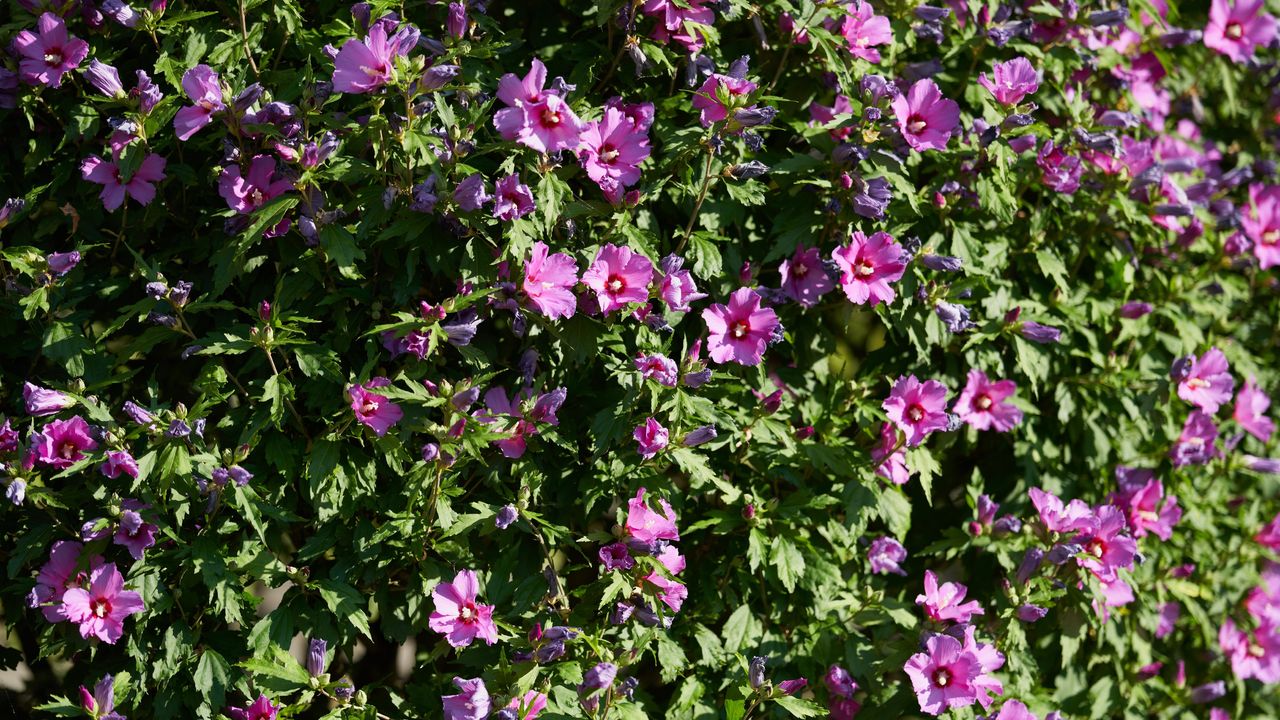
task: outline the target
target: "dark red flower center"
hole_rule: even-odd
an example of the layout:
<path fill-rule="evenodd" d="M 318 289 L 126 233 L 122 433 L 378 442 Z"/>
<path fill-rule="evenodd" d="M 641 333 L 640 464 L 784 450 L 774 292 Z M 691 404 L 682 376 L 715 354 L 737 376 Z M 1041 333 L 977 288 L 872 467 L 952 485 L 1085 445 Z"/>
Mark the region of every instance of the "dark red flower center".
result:
<path fill-rule="evenodd" d="M 987 410 L 992 406 L 993 402 L 989 396 L 982 394 L 977 397 L 974 402 L 974 406 L 980 410 Z"/>
<path fill-rule="evenodd" d="M 248 198 L 249 203 L 254 207 L 260 207 L 266 200 L 265 195 L 260 188 L 256 188 L 249 193 Z"/>
<path fill-rule="evenodd" d="M 600 148 L 599 157 L 601 162 L 611 164 L 616 161 L 620 153 L 615 147 L 610 144 L 605 144 Z"/>
<path fill-rule="evenodd" d="M 738 320 L 730 325 L 730 334 L 735 339 L 740 339 L 748 335 L 750 331 L 750 326 L 746 320 Z"/>
<path fill-rule="evenodd" d="M 928 127 L 928 123 L 923 117 L 917 114 L 910 115 L 906 124 L 906 127 L 908 131 L 914 134 L 918 134 L 924 131 Z"/>
<path fill-rule="evenodd" d="M 933 672 L 932 680 L 935 686 L 943 688 L 949 686 L 952 680 L 952 673 L 946 668 L 938 668 Z"/>
<path fill-rule="evenodd" d="M 104 597 L 100 597 L 91 601 L 90 606 L 91 613 L 98 618 L 105 618 L 111 613 L 112 607 L 110 601 Z"/>
<path fill-rule="evenodd" d="M 44 61 L 51 66 L 58 66 L 62 64 L 64 60 L 64 55 L 61 48 L 47 48 L 44 55 Z"/>
<path fill-rule="evenodd" d="M 459 621 L 465 624 L 473 624 L 479 621 L 479 613 L 474 603 L 468 602 L 459 607 L 458 617 Z"/>
<path fill-rule="evenodd" d="M 1224 30 L 1224 35 L 1228 38 L 1234 40 L 1239 40 L 1244 34 L 1244 29 L 1241 23 L 1237 21 L 1232 21 L 1227 24 Z"/>
<path fill-rule="evenodd" d="M 875 271 L 874 265 L 867 259 L 861 259 L 855 266 L 855 274 L 859 277 L 867 277 L 873 275 Z"/>
<path fill-rule="evenodd" d="M 803 278 L 809 272 L 809 268 L 806 264 L 798 263 L 792 267 L 792 273 L 799 278 Z"/>
<path fill-rule="evenodd" d="M 906 412 L 907 418 L 912 422 L 918 422 L 922 420 L 926 413 L 923 407 L 918 404 L 914 404 L 909 406 Z"/>
<path fill-rule="evenodd" d="M 1087 548 L 1089 553 L 1093 554 L 1096 558 L 1102 558 L 1106 551 L 1107 547 L 1105 542 L 1099 538 L 1093 538 L 1088 544 Z"/>
<path fill-rule="evenodd" d="M 1272 228 L 1265 231 L 1262 235 L 1262 244 L 1272 245 L 1277 244 L 1280 240 L 1280 229 Z"/>
<path fill-rule="evenodd" d="M 70 441 L 66 441 L 60 447 L 59 452 L 59 456 L 69 460 L 74 458 L 78 455 L 79 449 L 77 445 Z"/>
<path fill-rule="evenodd" d="M 557 126 L 561 121 L 561 114 L 557 111 L 553 110 L 549 108 L 544 109 L 541 116 L 543 124 L 549 126 Z"/>
<path fill-rule="evenodd" d="M 611 294 L 618 294 L 625 290 L 627 286 L 625 279 L 621 276 L 616 274 L 611 274 L 606 281 L 606 290 Z"/>

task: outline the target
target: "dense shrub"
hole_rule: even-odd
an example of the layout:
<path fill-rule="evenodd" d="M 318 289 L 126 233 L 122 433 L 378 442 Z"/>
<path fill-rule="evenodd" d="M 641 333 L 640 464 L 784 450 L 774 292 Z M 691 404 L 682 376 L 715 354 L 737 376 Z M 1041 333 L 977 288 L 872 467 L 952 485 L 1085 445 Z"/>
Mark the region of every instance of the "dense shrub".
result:
<path fill-rule="evenodd" d="M 663 0 L 413 2 L 18 0 L 1 32 L 0 119 L 5 125 L 1 407 L 4 665 L 30 680 L 2 704 L 16 712 L 113 718 L 746 717 L 1273 717 L 1280 712 L 1280 522 L 1269 393 L 1276 389 L 1280 191 L 1276 170 L 1276 23 L 1260 0 L 1200 4 L 950 3 Z"/>

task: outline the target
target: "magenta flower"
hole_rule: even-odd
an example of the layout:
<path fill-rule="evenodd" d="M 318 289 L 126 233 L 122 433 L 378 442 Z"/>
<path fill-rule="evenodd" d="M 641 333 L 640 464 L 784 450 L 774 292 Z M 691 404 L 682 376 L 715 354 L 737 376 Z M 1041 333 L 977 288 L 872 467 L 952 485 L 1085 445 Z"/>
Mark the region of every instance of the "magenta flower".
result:
<path fill-rule="evenodd" d="M 749 95 L 757 89 L 756 84 L 744 78 L 736 78 L 720 74 L 711 74 L 695 93 L 692 102 L 693 108 L 700 111 L 700 121 L 704 128 L 729 118 L 730 107 L 721 102 L 720 96 L 722 92 L 732 104 L 734 98 Z"/>
<path fill-rule="evenodd" d="M 113 212 L 125 202 L 126 196 L 131 197 L 143 206 L 149 205 L 156 195 L 155 183 L 165 179 L 166 159 L 156 154 L 152 153 L 146 155 L 142 162 L 129 177 L 123 177 L 117 161 L 106 161 L 96 155 L 91 155 L 81 163 L 81 175 L 84 180 L 104 186 L 99 196 L 106 210 Z"/>
<path fill-rule="evenodd" d="M 546 68 L 536 57 L 532 62 L 530 71 L 522 80 L 511 73 L 505 74 L 499 81 L 497 97 L 509 106 L 495 113 L 494 124 L 504 139 L 512 140 L 542 153 L 576 149 L 586 127 L 565 101 L 557 93 L 543 89 L 546 78 Z"/>
<path fill-rule="evenodd" d="M 992 94 L 999 103 L 1008 106 L 1015 106 L 1027 96 L 1036 92 L 1040 83 L 1040 75 L 1026 58 L 1020 57 L 1011 60 L 994 64 L 991 80 L 985 73 L 981 73 L 977 82 Z"/>
<path fill-rule="evenodd" d="M 947 582 L 939 586 L 937 576 L 931 570 L 926 570 L 924 582 L 925 592 L 917 596 L 915 602 L 924 608 L 926 615 L 935 622 L 953 621 L 959 623 L 967 623 L 973 615 L 985 614 L 979 601 L 963 602 L 968 590 L 963 584 Z"/>
<path fill-rule="evenodd" d="M 849 53 L 855 57 L 877 65 L 881 60 L 881 55 L 874 47 L 893 43 L 893 38 L 889 18 L 875 14 L 870 4 L 860 0 L 856 0 L 846 9 L 848 13 L 840 24 L 839 33 L 844 39 Z"/>
<path fill-rule="evenodd" d="M 139 512 L 134 509 L 127 509 L 122 511 L 118 528 L 113 537 L 113 542 L 126 548 L 135 560 L 141 560 L 146 549 L 155 545 L 155 537 L 158 527 L 152 524 L 144 522 Z"/>
<path fill-rule="evenodd" d="M 1165 496 L 1162 483 L 1151 470 L 1117 467 L 1116 474 L 1120 487 L 1119 492 L 1112 496 L 1112 502 L 1126 511 L 1128 524 L 1136 538 L 1141 538 L 1152 532 L 1166 542 L 1171 536 L 1173 527 L 1181 520 L 1182 512 L 1174 495 Z"/>
<path fill-rule="evenodd" d="M 525 278 L 522 287 L 531 305 L 551 320 L 572 317 L 577 307 L 577 299 L 572 290 L 578 281 L 576 260 L 564 253 L 549 254 L 549 248 L 544 242 L 534 242 L 529 260 L 525 263 Z"/>
<path fill-rule="evenodd" d="M 759 295 L 749 288 L 740 288 L 730 296 L 728 305 L 716 303 L 702 311 L 702 317 L 708 328 L 707 350 L 712 360 L 717 363 L 736 362 L 743 365 L 754 366 L 761 362 L 763 354 L 775 332 L 781 326 L 775 311 L 770 308 L 762 308 Z"/>
<path fill-rule="evenodd" d="M 657 598 L 675 612 L 679 612 L 687 596 L 687 587 L 679 582 L 665 577 L 657 572 L 653 572 L 643 578 L 644 582 L 651 587 Z"/>
<path fill-rule="evenodd" d="M 640 10 L 647 16 L 656 18 L 658 22 L 649 37 L 663 44 L 671 40 L 681 45 L 689 53 L 697 53 L 703 46 L 704 42 L 702 33 L 690 25 L 713 25 L 714 17 L 712 9 L 705 7 L 708 0 L 690 0 L 686 2 L 677 2 L 673 0 L 645 0 Z"/>
<path fill-rule="evenodd" d="M 548 695 L 534 690 L 529 690 L 521 696 L 514 696 L 505 708 L 515 711 L 517 720 L 534 720 L 548 706 Z"/>
<path fill-rule="evenodd" d="M 381 438 L 389 429 L 403 418 L 403 410 L 384 396 L 371 392 L 372 389 L 388 386 L 390 382 L 386 377 L 377 377 L 364 384 L 356 384 L 349 386 L 347 390 L 350 401 L 350 406 L 355 415 L 357 421 L 371 428 Z"/>
<path fill-rule="evenodd" d="M 918 151 L 945 149 L 953 132 L 959 127 L 959 107 L 954 101 L 944 98 L 935 82 L 929 79 L 916 80 L 905 94 L 897 95 L 891 103 L 900 132 L 909 146 Z"/>
<path fill-rule="evenodd" d="M 457 573 L 452 583 L 441 582 L 436 585 L 432 593 L 434 608 L 429 617 L 429 626 L 433 631 L 443 634 L 450 645 L 455 648 L 467 647 L 477 636 L 491 646 L 497 642 L 497 629 L 492 617 L 494 606 L 476 603 L 479 590 L 477 577 L 472 570 L 464 570 Z"/>
<path fill-rule="evenodd" d="M 876 463 L 875 474 L 898 485 L 904 485 L 909 481 L 911 472 L 906 463 L 906 455 L 903 446 L 899 444 L 899 435 L 896 426 L 890 422 L 886 422 L 881 425 L 879 442 L 871 451 L 872 460 Z"/>
<path fill-rule="evenodd" d="M 401 49 L 398 44 L 388 40 L 387 32 L 382 23 L 374 23 L 369 29 L 367 37 L 362 41 L 358 39 L 348 39 L 334 58 L 334 70 L 331 78 L 334 92 L 359 94 L 373 92 L 392 80 L 394 73 L 395 58 L 397 54 L 405 54 L 409 48 Z"/>
<path fill-rule="evenodd" d="M 91 717 L 97 720 L 128 720 L 123 716 L 115 712 L 114 699 L 114 678 L 110 675 L 104 675 L 95 685 L 92 693 L 83 685 L 79 687 L 81 706 Z"/>
<path fill-rule="evenodd" d="M 100 467 L 101 473 L 107 478 L 115 479 L 124 474 L 131 478 L 137 478 L 139 471 L 136 461 L 127 451 L 108 451 L 106 460 Z"/>
<path fill-rule="evenodd" d="M 1241 225 L 1249 239 L 1253 241 L 1254 252 L 1263 270 L 1280 264 L 1280 186 L 1266 186 L 1255 184 L 1249 187 L 1249 204 L 1241 213 Z"/>
<path fill-rule="evenodd" d="M 92 437 L 88 423 L 80 415 L 64 420 L 55 420 L 45 425 L 41 432 L 32 438 L 29 458 L 40 464 L 59 470 L 65 469 L 85 458 L 83 453 L 95 450 L 99 444 Z"/>
<path fill-rule="evenodd" d="M 49 559 L 38 572 L 35 585 L 28 598 L 28 606 L 34 608 L 39 607 L 49 623 L 57 623 L 67 619 L 62 600 L 64 594 L 70 589 L 82 586 L 88 582 L 88 572 L 82 569 L 81 560 L 83 544 L 73 541 L 58 541 L 53 544 Z M 89 571 L 100 567 L 104 560 L 99 556 L 95 556 L 86 564 Z"/>
<path fill-rule="evenodd" d="M 182 79 L 182 86 L 185 92 L 194 105 L 179 109 L 174 118 L 174 127 L 179 140 L 185 141 L 211 122 L 214 115 L 225 110 L 222 87 L 217 73 L 207 65 L 199 64 L 185 72 Z"/>
<path fill-rule="evenodd" d="M 1233 413 L 1233 418 L 1241 427 L 1264 443 L 1268 441 L 1275 429 L 1275 423 L 1265 414 L 1271 402 L 1269 396 L 1257 386 L 1255 377 L 1250 376 L 1237 395 Z"/>
<path fill-rule="evenodd" d="M 667 305 L 670 310 L 678 312 L 688 312 L 692 310 L 691 303 L 708 297 L 705 293 L 698 292 L 696 284 L 690 271 L 683 268 L 683 259 L 673 254 L 666 257 L 660 262 L 659 267 L 661 272 L 658 287 L 659 296 Z"/>
<path fill-rule="evenodd" d="M 669 431 L 654 418 L 649 416 L 643 424 L 635 428 L 633 436 L 638 445 L 638 451 L 644 459 L 651 459 L 668 446 Z"/>
<path fill-rule="evenodd" d="M 23 397 L 26 412 L 31 416 L 40 417 L 51 415 L 75 405 L 75 399 L 64 393 L 25 382 L 23 388 Z"/>
<path fill-rule="evenodd" d="M 906 444 L 910 447 L 918 446 L 929 433 L 946 428 L 949 424 L 946 410 L 947 388 L 936 380 L 929 380 L 922 383 L 913 375 L 900 377 L 895 383 L 888 398 L 881 404 L 889 419 L 906 434 Z"/>
<path fill-rule="evenodd" d="M 925 641 L 925 651 L 911 656 L 905 665 L 904 670 L 910 679 L 921 710 L 932 715 L 939 715 L 949 709 L 971 706 L 977 699 L 977 690 L 974 685 L 974 680 L 981 675 L 981 665 L 977 657 L 966 651 L 960 641 L 948 635 L 934 634 Z"/>
<path fill-rule="evenodd" d="M 1078 564 L 1094 573 L 1097 577 L 1105 582 L 1112 582 L 1117 578 L 1116 569 L 1131 567 L 1136 557 L 1137 547 L 1136 541 L 1127 534 L 1127 518 L 1124 510 L 1112 505 L 1105 505 L 1097 509 L 1095 520 L 1091 528 L 1073 541 L 1081 546 L 1083 551 L 1077 560 Z"/>
<path fill-rule="evenodd" d="M 1237 627 L 1233 620 L 1227 618 L 1219 630 L 1219 645 L 1224 654 L 1230 661 L 1234 675 L 1243 680 L 1253 678 L 1267 684 L 1280 682 L 1280 633 L 1274 623 L 1263 621 L 1256 630 L 1247 631 Z"/>
<path fill-rule="evenodd" d="M 1208 350 L 1199 359 L 1193 359 L 1185 377 L 1179 382 L 1177 392 L 1179 397 L 1210 414 L 1216 413 L 1220 406 L 1230 401 L 1234 387 L 1234 380 L 1230 374 L 1228 361 L 1221 351 L 1214 347 Z"/>
<path fill-rule="evenodd" d="M 1174 465 L 1180 467 L 1191 464 L 1207 464 L 1211 459 L 1221 456 L 1217 444 L 1218 430 L 1211 416 L 1197 409 L 1189 415 L 1178 440 L 1170 452 Z"/>
<path fill-rule="evenodd" d="M 994 720 L 1038 720 L 1036 716 L 1028 709 L 1026 705 L 1017 700 L 1011 699 L 1002 704 L 999 711 L 994 718 Z"/>
<path fill-rule="evenodd" d="M 629 549 L 625 543 L 616 542 L 599 548 L 598 557 L 604 569 L 611 571 L 616 569 L 629 570 L 635 566 L 635 560 L 631 557 Z"/>
<path fill-rule="evenodd" d="M 279 709 L 265 695 L 261 694 L 248 708 L 228 707 L 225 713 L 233 720 L 275 720 Z"/>
<path fill-rule="evenodd" d="M 978 430 L 986 430 L 993 429 L 1000 432 L 1007 432 L 1022 421 L 1022 411 L 1004 401 L 1016 392 L 1016 384 L 1011 380 L 990 381 L 982 371 L 973 369 L 969 371 L 967 383 L 953 407 L 953 411 L 966 423 Z"/>
<path fill-rule="evenodd" d="M 522 80 L 512 73 L 504 74 L 498 82 L 497 97 L 508 106 L 495 112 L 494 125 L 504 139 L 514 142 L 527 124 L 525 107 L 541 104 L 548 92 L 544 90 L 546 78 L 546 67 L 539 59 L 535 58 L 531 60 L 531 69 Z"/>
<path fill-rule="evenodd" d="M 1079 157 L 1068 155 L 1051 140 L 1046 140 L 1037 153 L 1037 165 L 1042 169 L 1042 181 L 1046 187 L 1057 192 L 1069 195 L 1077 191 L 1079 187 L 1080 178 L 1083 171 Z"/>
<path fill-rule="evenodd" d="M 640 354 L 634 361 L 635 368 L 647 379 L 652 379 L 662 385 L 669 387 L 675 387 L 679 378 L 679 370 L 675 361 L 658 353 L 653 353 L 648 355 Z"/>
<path fill-rule="evenodd" d="M 19 75 L 23 82 L 32 85 L 42 84 L 54 88 L 60 87 L 63 76 L 78 67 L 87 55 L 89 47 L 87 42 L 69 35 L 63 19 L 46 11 L 37 19 L 37 33 L 22 29 L 13 39 L 13 46 L 21 57 L 19 64 Z"/>
<path fill-rule="evenodd" d="M 879 574 L 892 573 L 906 577 L 906 573 L 899 565 L 907 558 L 907 551 L 895 538 L 883 536 L 872 541 L 868 551 L 868 558 L 872 572 Z"/>
<path fill-rule="evenodd" d="M 1060 533 L 1069 533 L 1089 529 L 1095 515 L 1088 505 L 1075 498 L 1065 505 L 1060 498 L 1039 488 L 1031 488 L 1028 492 L 1029 498 L 1037 511 L 1042 523 L 1049 532 Z"/>
<path fill-rule="evenodd" d="M 535 209 L 535 203 L 530 187 L 520 182 L 519 172 L 498 180 L 495 184 L 493 212 L 494 217 L 504 221 L 511 221 L 529 214 Z"/>
<path fill-rule="evenodd" d="M 1280 514 L 1277 514 L 1272 520 L 1262 527 L 1254 537 L 1255 541 L 1273 550 L 1280 550 Z"/>
<path fill-rule="evenodd" d="M 582 281 L 596 293 L 600 311 L 606 315 L 623 308 L 629 303 L 643 303 L 649 299 L 649 285 L 653 279 L 654 269 L 649 259 L 625 246 L 621 247 L 607 243 L 598 252 L 592 264 L 582 277 Z"/>
<path fill-rule="evenodd" d="M 834 281 L 823 271 L 821 253 L 817 248 L 809 248 L 799 245 L 791 258 L 783 260 L 779 269 L 781 277 L 781 289 L 790 298 L 806 308 L 814 307 L 818 302 L 819 298 L 834 289 Z"/>
<path fill-rule="evenodd" d="M 1005 662 L 1005 658 L 993 645 L 976 642 L 976 629 L 970 625 L 964 628 L 963 651 L 976 658 L 978 670 L 977 676 L 972 679 L 973 686 L 977 692 L 977 699 L 984 709 L 989 708 L 993 700 L 991 693 L 999 695 L 1003 693 L 1003 686 L 991 673 L 1001 668 Z"/>
<path fill-rule="evenodd" d="M 62 597 L 64 613 L 69 621 L 79 624 L 80 635 L 85 639 L 95 637 L 109 644 L 115 644 L 123 634 L 123 623 L 127 616 L 145 611 L 145 605 L 138 593 L 124 590 L 124 580 L 114 564 L 105 564 L 91 571 L 88 589 L 76 587 L 66 590 Z"/>
<path fill-rule="evenodd" d="M 897 296 L 890 284 L 901 279 L 906 267 L 903 248 L 886 232 L 875 232 L 869 237 L 855 229 L 851 236 L 850 244 L 839 247 L 833 253 L 833 258 L 841 272 L 839 282 L 847 297 L 852 303 L 877 305 L 881 302 L 891 303 Z"/>
<path fill-rule="evenodd" d="M 243 175 L 240 165 L 233 164 L 223 169 L 219 182 L 219 192 L 231 209 L 241 214 L 251 214 L 263 206 L 272 199 L 294 189 L 294 184 L 276 173 L 276 160 L 270 156 L 259 155 L 253 158 L 247 175 Z M 281 221 L 287 224 L 288 220 Z"/>
<path fill-rule="evenodd" d="M 628 514 L 624 525 L 630 538 L 646 543 L 651 543 L 658 540 L 679 541 L 679 532 L 676 525 L 677 516 L 668 502 L 664 499 L 659 499 L 659 505 L 662 510 L 661 514 L 653 511 L 644 499 L 646 490 L 642 487 L 637 492 L 635 497 L 628 501 Z"/>
<path fill-rule="evenodd" d="M 619 108 L 607 107 L 602 119 L 588 124 L 581 136 L 581 144 L 578 151 L 579 157 L 590 178 L 598 184 L 610 202 L 615 205 L 620 202 L 624 188 L 637 183 L 641 175 L 638 165 L 650 156 L 650 148 L 647 132 L 637 129 L 637 124 Z"/>
<path fill-rule="evenodd" d="M 1214 0 L 1210 8 L 1209 21 L 1204 30 L 1203 39 L 1205 46 L 1226 56 L 1235 62 L 1244 62 L 1253 56 L 1255 47 L 1270 45 L 1277 33 L 1277 25 L 1275 19 L 1264 11 L 1266 2 L 1261 0 Z"/>
<path fill-rule="evenodd" d="M 444 720 L 484 720 L 489 717 L 491 708 L 491 698 L 482 679 L 464 679 L 456 676 L 452 682 L 460 690 L 459 694 L 442 696 Z"/>

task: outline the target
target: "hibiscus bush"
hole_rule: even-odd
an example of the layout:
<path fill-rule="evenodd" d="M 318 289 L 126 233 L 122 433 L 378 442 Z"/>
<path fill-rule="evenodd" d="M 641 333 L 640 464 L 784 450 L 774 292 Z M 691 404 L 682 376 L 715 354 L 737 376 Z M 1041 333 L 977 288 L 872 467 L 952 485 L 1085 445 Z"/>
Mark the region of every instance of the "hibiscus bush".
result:
<path fill-rule="evenodd" d="M 0 35 L 0 117 L 8 134 L 0 183 L 0 331 L 0 502 L 3 705 L 19 717 L 451 719 L 612 718 L 1239 718 L 1280 716 L 1280 464 L 1269 398 L 1280 386 L 1279 4 L 954 0 L 939 6 L 883 0 L 563 0 L 339 3 L 328 0 L 10 0 Z"/>

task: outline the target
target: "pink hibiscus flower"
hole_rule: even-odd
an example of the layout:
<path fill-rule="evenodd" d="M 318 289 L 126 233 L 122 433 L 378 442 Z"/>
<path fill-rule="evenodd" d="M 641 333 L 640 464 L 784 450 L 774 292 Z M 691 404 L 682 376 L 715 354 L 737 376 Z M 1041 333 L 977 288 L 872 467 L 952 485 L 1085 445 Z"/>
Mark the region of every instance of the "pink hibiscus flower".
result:
<path fill-rule="evenodd" d="M 625 246 L 621 247 L 607 243 L 598 252 L 591 266 L 583 275 L 582 280 L 589 287 L 595 291 L 601 312 L 607 315 L 624 307 L 629 303 L 645 303 L 649 297 L 649 286 L 654 274 L 653 266 L 649 259 Z"/>
<path fill-rule="evenodd" d="M 894 42 L 888 17 L 876 15 L 870 4 L 859 0 L 855 0 L 848 9 L 848 13 L 840 24 L 839 33 L 845 40 L 848 52 L 855 57 L 877 65 L 881 60 L 880 52 L 874 47 Z"/>
<path fill-rule="evenodd" d="M 539 241 L 534 243 L 529 260 L 525 263 L 525 277 L 522 287 L 531 305 L 551 320 L 573 317 L 577 307 L 577 298 L 572 290 L 578 281 L 576 260 L 564 253 L 549 254 L 549 247 L 544 243 Z"/>
<path fill-rule="evenodd" d="M 1226 56 L 1235 62 L 1244 62 L 1253 56 L 1255 48 L 1268 46 L 1276 36 L 1277 28 L 1275 18 L 1265 12 L 1265 2 L 1261 0 L 1213 0 L 1210 8 L 1209 21 L 1204 30 L 1203 39 L 1205 46 Z"/>
<path fill-rule="evenodd" d="M 73 587 L 62 594 L 65 618 L 80 625 L 79 631 L 83 638 L 95 637 L 109 644 L 115 644 L 123 634 L 123 623 L 127 616 L 145 611 L 145 605 L 140 595 L 136 592 L 124 590 L 124 580 L 114 564 L 105 564 L 93 570 L 90 575 L 88 588 Z"/>
<path fill-rule="evenodd" d="M 917 447 L 929 433 L 947 428 L 949 422 L 946 410 L 947 388 L 935 379 L 921 383 L 913 374 L 899 378 L 894 385 L 889 396 L 882 405 L 890 421 L 905 433 L 907 446 Z"/>
<path fill-rule="evenodd" d="M 200 64 L 186 71 L 182 79 L 182 86 L 185 92 L 194 105 L 178 109 L 173 122 L 178 139 L 185 141 L 211 122 L 214 115 L 225 110 L 222 85 L 216 72 L 207 65 Z"/>
<path fill-rule="evenodd" d="M 628 501 L 628 514 L 624 525 L 630 538 L 648 543 L 658 540 L 679 541 L 679 532 L 676 525 L 677 517 L 669 503 L 664 499 L 658 499 L 662 514 L 652 510 L 644 498 L 646 490 L 642 486 L 637 492 L 635 497 Z"/>
<path fill-rule="evenodd" d="M 1036 92 L 1040 83 L 1040 76 L 1030 62 L 1024 56 L 994 64 L 991 80 L 985 73 L 979 74 L 978 83 L 990 92 L 997 101 L 1006 106 L 1015 106 L 1027 96 Z"/>
<path fill-rule="evenodd" d="M 1220 406 L 1230 401 L 1234 387 L 1234 381 L 1229 371 L 1229 364 L 1224 354 L 1214 346 L 1192 362 L 1188 373 L 1178 384 L 1177 393 L 1179 397 L 1210 414 L 1216 413 Z"/>
<path fill-rule="evenodd" d="M 953 101 L 943 97 L 936 83 L 930 79 L 916 80 L 907 92 L 894 98 L 891 103 L 901 134 L 910 147 L 918 151 L 945 149 L 953 132 L 959 127 L 959 106 Z"/>
<path fill-rule="evenodd" d="M 889 421 L 881 425 L 879 442 L 871 451 L 872 460 L 876 463 L 876 474 L 898 485 L 904 485 L 909 481 L 911 472 L 906 463 L 906 455 L 903 446 L 899 446 L 898 441 L 899 436 L 895 425 Z"/>
<path fill-rule="evenodd" d="M 834 283 L 823 269 L 820 251 L 816 248 L 806 248 L 801 244 L 790 258 L 782 261 L 779 270 L 781 277 L 781 288 L 785 294 L 805 308 L 814 307 L 818 302 L 819 298 L 834 289 Z"/>
<path fill-rule="evenodd" d="M 60 87 L 63 76 L 78 67 L 87 55 L 89 47 L 87 42 L 69 35 L 64 20 L 53 13 L 45 12 L 38 17 L 36 33 L 23 29 L 13 38 L 13 46 L 21 57 L 19 64 L 19 75 L 23 82 L 32 85 L 42 84 L 54 88 Z"/>
<path fill-rule="evenodd" d="M 522 79 L 511 73 L 504 74 L 499 81 L 497 95 L 507 106 L 494 114 L 494 125 L 504 139 L 512 140 L 543 153 L 576 149 L 586 126 L 556 92 L 544 90 L 546 69 L 542 62 L 535 58 L 527 75 Z"/>
<path fill-rule="evenodd" d="M 832 254 L 841 272 L 839 281 L 848 299 L 855 304 L 869 304 L 873 306 L 882 302 L 891 303 L 897 296 L 890 284 L 901 279 L 906 267 L 903 248 L 886 232 L 875 232 L 869 237 L 858 230 L 852 232 L 850 244 L 839 247 Z"/>
<path fill-rule="evenodd" d="M 964 602 L 968 589 L 962 584 L 949 582 L 939 585 L 937 577 L 932 571 L 926 569 L 924 582 L 925 592 L 917 596 L 915 603 L 922 606 L 927 616 L 936 622 L 951 621 L 959 623 L 967 623 L 973 615 L 981 615 L 985 612 L 977 600 Z"/>
<path fill-rule="evenodd" d="M 759 364 L 772 337 L 781 326 L 774 309 L 761 307 L 760 297 L 750 288 L 740 288 L 730 296 L 728 305 L 715 303 L 702 311 L 702 317 L 708 329 L 707 349 L 712 360 L 717 363 L 735 362 L 750 366 Z"/>
<path fill-rule="evenodd" d="M 359 422 L 371 428 L 380 438 L 404 416 L 401 408 L 384 396 L 371 392 L 372 389 L 388 386 L 390 382 L 386 377 L 376 377 L 366 383 L 353 385 L 348 388 L 351 408 Z"/>
<path fill-rule="evenodd" d="M 447 643 L 456 648 L 467 647 L 477 636 L 491 646 L 497 642 L 497 629 L 492 617 L 494 606 L 476 603 L 479 590 L 476 574 L 470 570 L 464 570 L 457 573 L 452 583 L 442 582 L 436 585 L 432 593 L 434 608 L 429 617 L 429 628 L 446 636 Z"/>
<path fill-rule="evenodd" d="M 953 411 L 966 423 L 978 430 L 986 430 L 993 429 L 1000 432 L 1007 432 L 1022 421 L 1022 411 L 1004 401 L 1016 392 L 1016 384 L 1011 380 L 990 381 L 983 371 L 974 369 L 969 371 L 966 385 L 953 407 Z"/>
<path fill-rule="evenodd" d="M 1269 396 L 1257 386 L 1255 377 L 1250 376 L 1236 397 L 1233 414 L 1235 421 L 1245 430 L 1264 443 L 1268 441 L 1275 429 L 1275 422 L 1267 416 L 1266 412 L 1271 402 Z"/>
<path fill-rule="evenodd" d="M 383 23 L 373 23 L 365 40 L 351 39 L 345 42 L 334 59 L 334 69 L 331 80 L 335 92 L 361 94 L 372 92 L 391 81 L 394 74 L 395 57 L 399 54 L 405 54 L 409 48 L 400 48 L 397 43 L 389 42 Z"/>
<path fill-rule="evenodd" d="M 700 111 L 700 122 L 706 128 L 729 117 L 729 107 L 720 101 L 722 91 L 730 99 L 748 95 L 758 89 L 756 84 L 744 78 L 737 78 L 720 74 L 714 74 L 707 78 L 691 99 L 693 108 Z"/>
<path fill-rule="evenodd" d="M 124 203 L 127 195 L 146 207 L 156 196 L 155 183 L 165 179 L 166 159 L 154 153 L 145 156 L 138 168 L 128 177 L 122 177 L 118 161 L 106 161 L 96 155 L 91 155 L 81 163 L 81 173 L 84 180 L 103 186 L 100 196 L 105 209 L 112 213 Z"/>

